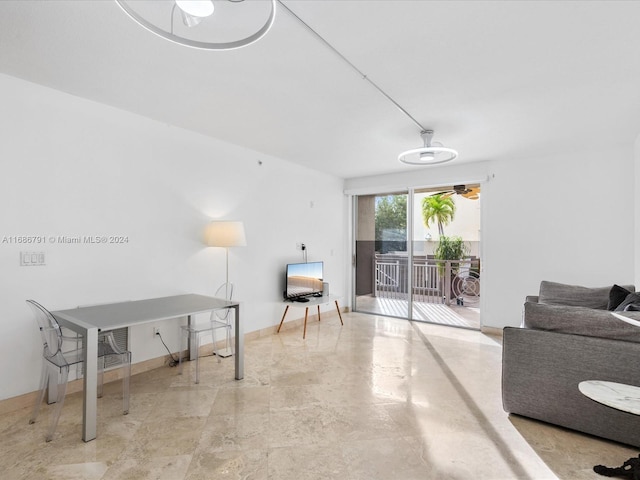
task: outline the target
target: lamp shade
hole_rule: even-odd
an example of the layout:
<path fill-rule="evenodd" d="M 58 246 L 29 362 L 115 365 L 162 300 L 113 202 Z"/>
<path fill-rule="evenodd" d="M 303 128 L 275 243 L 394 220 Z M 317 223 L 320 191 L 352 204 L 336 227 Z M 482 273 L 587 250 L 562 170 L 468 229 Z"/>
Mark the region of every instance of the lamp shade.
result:
<path fill-rule="evenodd" d="M 213 221 L 208 226 L 205 232 L 205 242 L 208 246 L 219 247 L 228 247 L 247 246 L 243 221 Z"/>

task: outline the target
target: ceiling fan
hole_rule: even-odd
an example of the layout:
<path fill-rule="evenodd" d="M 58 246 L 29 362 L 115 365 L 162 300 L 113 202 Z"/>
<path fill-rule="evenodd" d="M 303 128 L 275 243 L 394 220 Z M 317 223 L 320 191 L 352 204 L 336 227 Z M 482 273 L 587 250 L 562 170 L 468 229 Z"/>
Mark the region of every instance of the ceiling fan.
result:
<path fill-rule="evenodd" d="M 478 186 L 471 186 L 467 187 L 466 185 L 454 185 L 452 190 L 448 190 L 432 194 L 432 196 L 437 195 L 441 195 L 445 198 L 449 197 L 455 194 L 460 195 L 466 198 L 471 200 L 475 200 L 479 199 L 480 187 Z"/>

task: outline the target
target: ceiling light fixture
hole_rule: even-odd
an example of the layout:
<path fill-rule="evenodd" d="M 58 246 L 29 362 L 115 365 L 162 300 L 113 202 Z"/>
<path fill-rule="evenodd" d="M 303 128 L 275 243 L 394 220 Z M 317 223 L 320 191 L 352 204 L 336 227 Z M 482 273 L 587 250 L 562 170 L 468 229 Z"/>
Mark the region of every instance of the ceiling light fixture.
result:
<path fill-rule="evenodd" d="M 280 0 L 277 1 L 287 12 L 307 29 L 319 40 L 340 58 L 360 76 L 392 103 L 406 116 L 415 124 L 420 128 L 421 135 L 424 141 L 424 147 L 419 148 L 406 151 L 400 154 L 398 158 L 403 163 L 414 165 L 435 165 L 451 161 L 458 157 L 458 152 L 450 148 L 443 147 L 441 144 L 431 144 L 431 138 L 433 135 L 433 130 L 427 129 L 422 125 L 405 109 L 372 80 L 326 40 L 324 38 Z"/>
<path fill-rule="evenodd" d="M 459 155 L 456 150 L 442 146 L 439 142 L 432 142 L 433 130 L 424 130 L 420 133 L 424 143 L 423 147 L 409 150 L 402 153 L 398 156 L 398 161 L 411 165 L 434 165 L 448 162 L 453 160 Z"/>
<path fill-rule="evenodd" d="M 210 0 L 175 0 L 175 5 L 180 8 L 184 24 L 189 27 L 192 27 L 197 25 L 205 18 L 213 14 L 214 10 L 214 3 Z"/>
<path fill-rule="evenodd" d="M 214 5 L 212 0 L 176 0 L 171 2 L 163 1 L 153 1 L 115 0 L 125 13 L 141 26 L 153 33 L 165 39 L 178 44 L 194 48 L 208 50 L 230 50 L 240 48 L 256 42 L 267 34 L 274 22 L 276 10 L 276 0 L 269 0 L 270 9 L 265 22 L 252 33 L 240 39 L 229 41 L 212 41 L 206 38 L 208 33 L 203 27 L 211 22 L 205 21 L 214 15 Z M 246 5 L 251 4 L 261 10 L 267 2 L 259 1 L 251 2 L 247 1 L 228 0 L 229 4 Z M 176 8 L 180 13 L 184 24 L 187 28 L 178 29 L 174 24 Z M 200 30 L 193 28 L 201 24 Z M 219 5 L 221 11 L 223 5 Z"/>

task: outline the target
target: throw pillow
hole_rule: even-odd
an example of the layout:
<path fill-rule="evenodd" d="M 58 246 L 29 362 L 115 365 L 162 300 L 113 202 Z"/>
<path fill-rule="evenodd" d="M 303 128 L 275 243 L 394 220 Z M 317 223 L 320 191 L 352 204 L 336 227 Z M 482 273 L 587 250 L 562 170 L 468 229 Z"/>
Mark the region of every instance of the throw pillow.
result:
<path fill-rule="evenodd" d="M 607 308 L 610 311 L 614 311 L 626 298 L 632 292 L 621 286 L 614 284 L 609 293 L 609 302 Z"/>
<path fill-rule="evenodd" d="M 628 307 L 632 305 L 635 307 L 640 307 L 640 293 L 630 293 L 625 299 L 625 300 L 616 307 L 615 311 L 625 311 Z"/>

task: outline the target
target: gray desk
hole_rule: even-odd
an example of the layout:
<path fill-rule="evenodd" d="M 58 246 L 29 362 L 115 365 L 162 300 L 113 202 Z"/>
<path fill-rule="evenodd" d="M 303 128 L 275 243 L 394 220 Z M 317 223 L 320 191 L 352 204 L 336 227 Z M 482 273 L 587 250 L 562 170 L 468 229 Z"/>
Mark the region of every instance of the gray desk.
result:
<path fill-rule="evenodd" d="M 100 330 L 107 330 L 138 325 L 151 322 L 187 316 L 190 324 L 193 315 L 232 307 L 235 311 L 235 378 L 239 380 L 244 377 L 244 363 L 243 352 L 244 336 L 240 320 L 239 303 L 211 297 L 193 294 L 185 294 L 158 298 L 77 308 L 52 312 L 60 325 L 78 333 L 85 338 L 84 365 L 83 440 L 87 442 L 96 438 L 98 343 L 98 334 Z"/>

